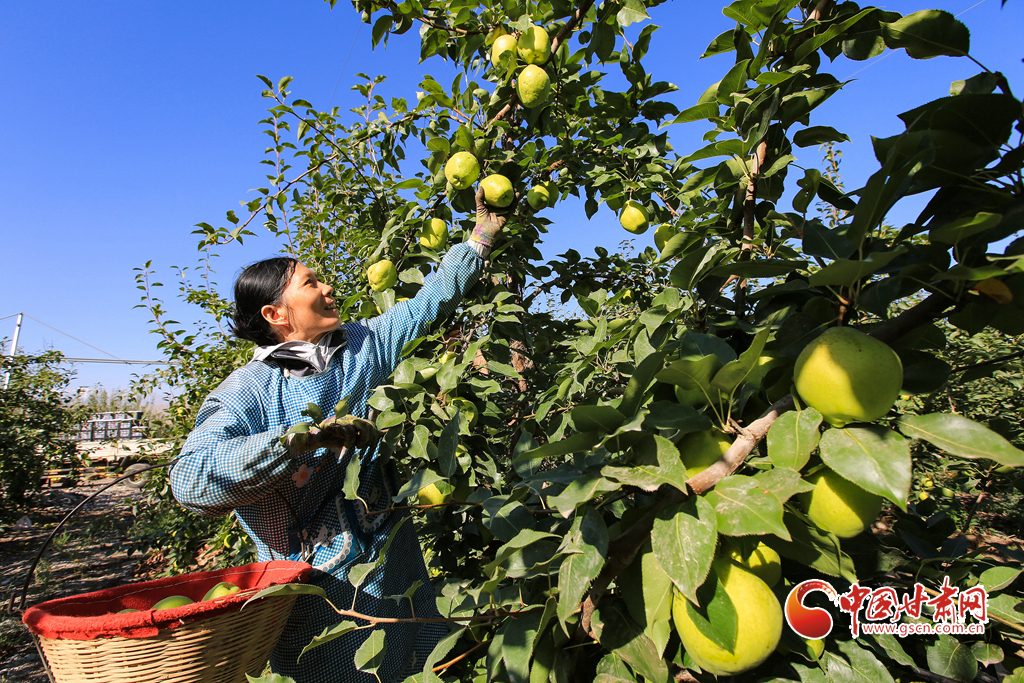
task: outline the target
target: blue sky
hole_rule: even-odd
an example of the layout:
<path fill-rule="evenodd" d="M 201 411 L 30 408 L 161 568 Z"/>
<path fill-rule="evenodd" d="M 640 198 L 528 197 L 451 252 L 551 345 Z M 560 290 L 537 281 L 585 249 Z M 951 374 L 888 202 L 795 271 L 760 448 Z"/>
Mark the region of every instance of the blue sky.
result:
<path fill-rule="evenodd" d="M 333 11 L 320 0 L 220 0 L 216 2 L 97 0 L 87 3 L 0 2 L 0 62 L 4 78 L 0 114 L 6 133 L 0 181 L 4 209 L 0 217 L 0 317 L 26 312 L 20 345 L 27 353 L 53 347 L 72 357 L 104 357 L 95 347 L 124 359 L 158 359 L 157 336 L 149 333 L 148 312 L 133 307 L 140 301 L 133 270 L 152 259 L 174 317 L 188 327 L 198 314 L 174 304 L 174 266 L 195 266 L 197 255 L 193 224 L 205 221 L 221 226 L 225 212 L 252 198 L 249 189 L 262 185 L 265 166 L 259 165 L 267 139 L 257 124 L 268 105 L 255 74 L 294 77 L 292 92 L 321 108 L 358 106 L 358 95 L 350 89 L 359 72 L 389 76 L 381 95 L 413 98 L 424 73 L 451 81 L 451 66 L 435 58 L 419 65 L 417 32 L 393 37 L 387 49 L 370 50 L 370 29 L 344 0 Z M 855 79 L 814 114 L 812 124 L 835 126 L 854 141 L 844 146 L 843 178 L 848 188 L 858 187 L 877 166 L 870 149 L 870 135 L 885 137 L 903 130 L 896 114 L 948 93 L 949 82 L 976 74 L 980 68 L 965 59 L 912 60 L 901 50 L 864 63 L 839 59 L 827 69 L 841 80 Z M 729 68 L 730 55 L 697 60 L 713 37 L 732 26 L 718 2 L 673 0 L 652 10 L 652 22 L 661 26 L 644 64 L 656 79 L 674 82 L 680 90 L 668 97 L 681 108 L 690 105 Z M 1003 70 L 1018 93 L 1024 86 L 1024 3 L 1014 0 L 937 0 L 928 5 L 900 0 L 882 6 L 903 13 L 938 7 L 959 15 L 972 31 L 972 54 L 992 70 Z M 555 222 L 543 251 L 549 258 L 571 247 L 587 254 L 597 245 L 613 247 L 627 236 L 607 209 L 588 222 L 580 204 L 565 202 L 546 214 Z M 239 267 L 278 251 L 268 234 L 220 251 L 216 279 L 227 292 Z M 75 385 L 126 387 L 140 366 L 80 364 Z M 699 122 L 670 128 L 671 139 L 678 152 L 697 147 L 707 126 Z M 820 166 L 819 151 L 808 147 L 797 160 L 801 165 Z M 15 318 L 0 319 L 0 338 L 12 336 Z M 907 221 L 921 208 L 912 203 L 898 209 Z M 640 249 L 653 242 L 651 230 L 635 242 Z M 50 325 L 86 343 L 77 342 L 45 326 Z"/>

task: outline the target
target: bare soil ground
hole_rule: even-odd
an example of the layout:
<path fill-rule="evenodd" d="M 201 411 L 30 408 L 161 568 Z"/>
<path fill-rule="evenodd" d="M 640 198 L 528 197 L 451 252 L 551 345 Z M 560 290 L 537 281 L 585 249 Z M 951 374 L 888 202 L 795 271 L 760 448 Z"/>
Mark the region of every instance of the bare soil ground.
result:
<path fill-rule="evenodd" d="M 143 565 L 139 555 L 127 556 L 124 549 L 127 531 L 132 519 L 131 510 L 132 498 L 140 494 L 119 483 L 101 493 L 68 521 L 48 547 L 35 571 L 25 602 L 26 609 L 46 600 L 80 594 L 142 580 L 155 571 L 155 567 Z M 48 679 L 30 635 L 20 620 L 20 614 L 10 614 L 7 610 L 10 599 L 15 596 L 14 607 L 18 607 L 29 568 L 49 533 L 80 502 L 100 489 L 104 481 L 96 481 L 73 488 L 47 488 L 35 498 L 35 508 L 27 514 L 33 525 L 28 528 L 9 527 L 0 530 L 0 566 L 4 567 L 0 581 L 0 597 L 4 598 L 0 618 L 0 683 L 47 683 Z"/>

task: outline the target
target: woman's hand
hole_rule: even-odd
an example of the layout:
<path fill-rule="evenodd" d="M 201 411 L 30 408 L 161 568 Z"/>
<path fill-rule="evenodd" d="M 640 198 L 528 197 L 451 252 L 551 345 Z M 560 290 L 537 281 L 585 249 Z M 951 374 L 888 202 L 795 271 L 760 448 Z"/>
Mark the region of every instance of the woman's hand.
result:
<path fill-rule="evenodd" d="M 293 456 L 312 450 L 323 448 L 339 449 L 344 448 L 365 448 L 375 443 L 380 437 L 380 433 L 371 421 L 349 415 L 339 418 L 332 417 L 322 422 L 319 429 L 311 429 L 305 432 L 287 434 L 282 440 Z"/>
<path fill-rule="evenodd" d="M 488 207 L 485 202 L 483 186 L 479 187 L 475 196 L 476 202 L 476 226 L 473 232 L 471 239 L 484 245 L 488 248 L 492 247 L 497 236 L 504 226 L 510 215 L 514 212 L 519 200 L 519 194 L 516 193 L 515 199 L 504 214 L 499 214 Z"/>
<path fill-rule="evenodd" d="M 375 443 L 380 437 L 380 433 L 372 422 L 350 415 L 342 417 L 333 417 L 323 421 L 320 426 L 320 430 L 313 435 L 317 447 L 338 448 L 365 448 Z"/>

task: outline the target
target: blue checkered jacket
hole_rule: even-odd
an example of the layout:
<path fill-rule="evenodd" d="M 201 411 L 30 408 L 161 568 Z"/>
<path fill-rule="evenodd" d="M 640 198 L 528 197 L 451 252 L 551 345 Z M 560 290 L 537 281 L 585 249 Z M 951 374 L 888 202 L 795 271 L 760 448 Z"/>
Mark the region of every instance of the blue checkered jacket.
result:
<path fill-rule="evenodd" d="M 313 581 L 325 589 L 331 601 L 342 610 L 352 606 L 354 590 L 346 578 L 349 566 L 374 560 L 396 524 L 404 519 L 381 567 L 355 594 L 355 611 L 386 617 L 411 617 L 409 600 L 395 600 L 418 580 L 422 585 L 413 595 L 416 617 L 437 616 L 436 604 L 412 522 L 401 513 L 365 514 L 388 508 L 400 484 L 393 463 L 382 461 L 376 447 L 352 455 L 362 459 L 358 500 L 348 500 L 341 492 L 347 457 L 338 462 L 338 451 L 320 449 L 292 457 L 280 440 L 290 426 L 308 419 L 300 413 L 313 402 L 328 416 L 341 398 L 347 398 L 350 414 L 366 417 L 368 397 L 395 371 L 404 344 L 426 333 L 432 320 L 449 317 L 466 292 L 481 277 L 483 258 L 466 243 L 454 246 L 415 297 L 370 320 L 343 325 L 344 347 L 334 355 L 324 372 L 296 378 L 273 362 L 254 361 L 233 372 L 204 402 L 170 476 L 173 494 L 183 506 L 204 515 L 223 515 L 233 511 L 257 547 L 259 561 L 283 559 L 309 561 L 315 568 Z M 355 670 L 352 657 L 371 629 L 350 633 L 297 657 L 312 638 L 342 619 L 318 596 L 300 596 L 270 661 L 274 671 L 302 683 L 375 682 L 374 676 Z M 422 668 L 428 654 L 449 629 L 439 624 L 397 624 L 386 627 L 386 660 L 377 672 L 382 681 L 400 680 Z M 313 551 L 312 557 L 301 557 L 301 534 Z"/>

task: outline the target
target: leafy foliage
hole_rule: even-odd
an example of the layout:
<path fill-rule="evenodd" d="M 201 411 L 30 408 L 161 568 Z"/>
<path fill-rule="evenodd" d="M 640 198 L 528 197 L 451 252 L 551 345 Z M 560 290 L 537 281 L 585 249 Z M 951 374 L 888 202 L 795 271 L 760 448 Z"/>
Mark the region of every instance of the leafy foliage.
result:
<path fill-rule="evenodd" d="M 688 109 L 657 99 L 676 87 L 649 74 L 642 61 L 659 28 L 649 23 L 658 2 L 383 3 L 355 1 L 378 46 L 419 24 L 422 61 L 440 55 L 461 71 L 449 87 L 426 75 L 415 102 L 373 94 L 382 77 L 363 76 L 356 88 L 367 100 L 352 116 L 322 111 L 266 78 L 269 183 L 227 227 L 197 226 L 206 251 L 243 239 L 258 219 L 293 253 L 337 283 L 344 320 L 359 319 L 414 295 L 439 256 L 416 239 L 428 219 L 444 219 L 455 243 L 472 229 L 473 190 L 455 190 L 443 175 L 447 158 L 459 150 L 477 155 L 485 174 L 500 172 L 522 191 L 544 182 L 556 201 L 577 196 L 587 216 L 638 201 L 652 222 L 677 230 L 660 251 L 567 253 L 543 264 L 537 247 L 550 221 L 521 206 L 493 255 L 489 275 L 471 291 L 458 317 L 405 348 L 406 359 L 370 400 L 388 447 L 401 454 L 407 480 L 394 505 L 415 510 L 442 611 L 454 628 L 428 661 L 420 679 L 663 680 L 697 666 L 669 626 L 669 612 L 650 587 L 676 587 L 721 641 L 738 609 L 707 571 L 723 539 L 742 546 L 755 536 L 783 556 L 784 591 L 807 577 L 904 589 L 921 580 L 934 592 L 948 575 L 961 586 L 988 585 L 992 620 L 984 637 L 920 636 L 909 652 L 893 637 L 844 638 L 839 627 L 819 656 L 787 631 L 784 652 L 742 677 L 793 680 L 912 677 L 925 670 L 963 680 L 1016 649 L 1024 632 L 1018 589 L 987 571 L 1020 571 L 1021 552 L 1003 544 L 984 557 L 934 500 L 910 501 L 916 458 L 990 458 L 1010 466 L 1020 465 L 1020 410 L 1010 397 L 1019 377 L 975 399 L 954 377 L 1007 370 L 1024 318 L 1024 253 L 1021 240 L 1021 106 L 1002 74 L 990 70 L 953 86 L 953 93 L 903 114 L 904 133 L 874 142 L 879 168 L 861 189 L 844 190 L 833 154 L 829 170 L 790 174 L 796 147 L 842 142 L 846 134 L 810 121 L 817 107 L 842 89 L 823 58 L 863 60 L 899 48 L 915 59 L 971 54 L 968 29 L 946 12 L 926 10 L 905 16 L 853 3 L 736 0 L 723 11 L 735 23 L 714 40 L 704 55 L 735 53 L 734 65 Z M 829 428 L 791 392 L 794 360 L 811 340 L 833 325 L 857 326 L 894 347 L 904 367 L 903 400 L 874 424 Z M 181 331 L 148 299 L 166 354 L 182 362 L 162 377 L 178 388 L 176 439 L 184 438 L 199 402 L 249 351 L 219 330 Z M 808 520 L 797 498 L 821 463 L 856 485 L 891 500 L 892 532 L 840 539 Z M 517 106 L 515 58 L 491 59 L 487 42 L 496 29 L 520 33 L 537 23 L 552 36 L 550 101 L 528 109 Z M 685 469 L 703 454 L 686 450 L 684 436 L 703 432 L 724 435 L 731 445 L 693 477 Z M 707 127 L 704 147 L 680 155 L 669 144 L 670 126 L 698 123 Z M 897 230 L 885 221 L 901 198 L 932 192 L 921 216 Z M 385 257 L 397 266 L 400 282 L 382 293 L 369 290 L 363 268 Z M 211 286 L 182 285 L 183 295 L 220 321 L 229 308 Z M 369 671 L 388 643 L 376 635 L 357 653 L 357 666 Z M 339 629 L 374 629 L 373 616 L 339 611 Z M 433 483 L 450 502 L 420 507 L 413 496 Z M 617 65 L 629 87 L 614 92 L 598 69 Z M 970 442 L 994 444 L 998 453 L 969 451 Z M 212 532 L 189 519 L 198 539 Z M 148 292 L 148 263 L 138 282 Z M 795 189 L 789 212 L 781 199 Z"/>
<path fill-rule="evenodd" d="M 6 390 L 0 383 L 0 518 L 9 518 L 29 503 L 33 493 L 40 491 L 44 470 L 63 467 L 71 469 L 71 476 L 83 464 L 71 436 L 88 411 L 75 405 L 73 397 L 64 392 L 73 377 L 73 372 L 62 365 L 63 358 L 59 351 L 48 351 L 41 354 L 4 356 L 0 364 L 0 376 L 7 385 Z"/>

